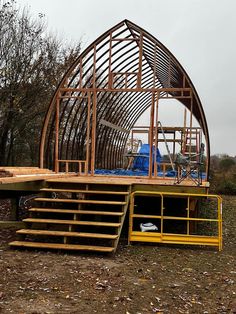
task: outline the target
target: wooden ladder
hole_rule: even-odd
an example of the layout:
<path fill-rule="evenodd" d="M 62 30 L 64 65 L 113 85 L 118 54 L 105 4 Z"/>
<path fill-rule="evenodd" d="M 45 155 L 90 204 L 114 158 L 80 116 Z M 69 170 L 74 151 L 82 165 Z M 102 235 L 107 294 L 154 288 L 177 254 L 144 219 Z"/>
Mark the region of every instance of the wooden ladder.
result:
<path fill-rule="evenodd" d="M 129 202 L 130 189 L 130 185 L 124 185 L 102 184 L 98 185 L 94 184 L 81 183 L 77 184 L 73 182 L 61 183 L 51 181 L 46 188 L 41 189 L 42 197 L 35 198 L 36 206 L 29 209 L 29 213 L 30 217 L 23 220 L 27 228 L 16 231 L 20 240 L 9 243 L 10 246 L 17 247 L 42 248 L 50 249 L 110 252 L 116 251 L 128 206 Z"/>
<path fill-rule="evenodd" d="M 187 127 L 186 131 L 182 153 L 183 155 L 187 157 L 192 161 L 196 161 L 197 156 L 199 155 L 200 149 L 200 133 L 197 128 L 192 128 L 194 129 L 188 128 Z"/>

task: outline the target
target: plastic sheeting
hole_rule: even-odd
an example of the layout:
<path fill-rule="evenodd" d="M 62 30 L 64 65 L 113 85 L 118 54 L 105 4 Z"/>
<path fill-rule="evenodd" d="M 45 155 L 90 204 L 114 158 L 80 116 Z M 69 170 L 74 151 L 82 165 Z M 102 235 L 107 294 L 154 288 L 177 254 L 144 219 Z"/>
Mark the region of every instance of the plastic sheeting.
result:
<path fill-rule="evenodd" d="M 137 169 L 141 171 L 148 171 L 149 167 L 149 161 L 150 145 L 148 144 L 143 144 L 140 149 L 137 156 L 134 159 L 133 166 L 133 170 L 135 170 Z M 154 147 L 152 147 L 152 163 L 154 167 L 154 165 L 155 155 L 156 155 L 156 162 L 159 163 L 161 162 L 161 155 L 159 150 L 157 147 L 156 153 L 156 154 L 155 154 Z"/>
<path fill-rule="evenodd" d="M 134 170 L 116 169 L 112 170 L 104 169 L 96 169 L 95 172 L 95 174 L 105 175 L 109 175 L 126 176 L 148 176 L 148 171 Z M 170 171 L 165 173 L 165 176 L 170 177 L 175 177 L 176 175 L 175 171 Z M 158 177 L 163 177 L 163 172 L 158 171 Z"/>
<path fill-rule="evenodd" d="M 122 176 L 148 176 L 148 171 L 134 170 L 116 169 L 111 170 L 107 169 L 95 169 L 95 175 L 97 174 L 101 175 Z M 175 170 L 171 170 L 166 172 L 165 172 L 164 176 L 167 177 L 172 177 L 172 178 L 176 177 L 177 174 Z M 163 172 L 159 171 L 158 170 L 157 176 L 159 177 L 163 177 Z M 194 178 L 197 178 L 198 176 L 198 175 L 194 173 L 190 175 Z M 202 179 L 204 179 L 206 178 L 206 174 L 204 173 L 201 174 Z"/>

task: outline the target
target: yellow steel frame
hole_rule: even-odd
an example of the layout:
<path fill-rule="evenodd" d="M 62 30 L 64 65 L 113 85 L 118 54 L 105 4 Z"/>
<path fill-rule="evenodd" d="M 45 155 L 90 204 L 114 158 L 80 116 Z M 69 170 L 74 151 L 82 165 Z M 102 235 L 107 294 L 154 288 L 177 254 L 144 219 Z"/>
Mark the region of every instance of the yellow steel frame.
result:
<path fill-rule="evenodd" d="M 217 246 L 221 252 L 222 248 L 222 199 L 220 196 L 211 194 L 204 194 L 182 193 L 159 192 L 143 191 L 136 191 L 131 193 L 130 204 L 129 231 L 129 242 L 145 242 L 162 243 L 179 244 L 202 245 Z M 213 199 L 217 199 L 217 219 L 205 218 L 196 218 L 190 217 L 191 204 L 191 200 L 203 199 L 204 198 Z M 136 196 L 159 196 L 161 199 L 161 215 L 146 215 L 134 213 L 135 199 Z M 164 197 L 176 197 L 187 198 L 187 217 L 167 216 L 164 215 Z M 190 234 L 190 230 L 189 226 L 191 221 L 202 221 L 213 222 L 217 223 L 218 229 L 217 227 L 218 233 L 216 236 L 210 236 L 194 235 Z M 160 219 L 161 225 L 160 232 L 149 232 L 133 231 L 133 218 L 149 218 Z M 163 222 L 168 219 L 169 220 L 183 220 L 187 221 L 187 233 L 183 234 L 163 233 Z"/>

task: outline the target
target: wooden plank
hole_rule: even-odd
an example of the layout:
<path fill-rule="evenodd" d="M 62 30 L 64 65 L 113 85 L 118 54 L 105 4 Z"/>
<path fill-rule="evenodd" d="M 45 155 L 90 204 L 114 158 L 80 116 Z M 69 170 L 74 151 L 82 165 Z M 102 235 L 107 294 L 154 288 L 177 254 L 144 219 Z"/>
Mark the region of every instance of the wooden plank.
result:
<path fill-rule="evenodd" d="M 102 190 L 85 190 L 73 189 L 69 189 L 63 188 L 65 189 L 49 188 L 43 188 L 39 191 L 48 192 L 61 192 L 74 193 L 78 193 L 95 194 L 101 194 L 118 195 L 127 195 L 130 193 L 128 192 L 122 192 Z"/>
<path fill-rule="evenodd" d="M 149 179 L 146 177 L 141 177 L 135 176 L 127 178 L 127 176 L 111 176 L 97 175 L 92 177 L 90 176 L 82 176 L 84 177 L 75 176 L 75 174 L 68 174 L 63 173 L 59 174 L 48 174 L 40 175 L 42 174 L 34 175 L 28 175 L 16 177 L 10 177 L 0 178 L 0 190 L 4 189 L 4 191 L 8 189 L 7 184 L 15 184 L 21 183 L 30 182 L 34 183 L 38 181 L 45 181 L 50 184 L 51 182 L 56 183 L 75 184 L 81 183 L 82 184 L 92 184 L 112 186 L 116 185 L 122 187 L 127 187 L 133 184 L 138 184 L 153 185 L 160 186 L 165 185 L 170 187 L 175 185 L 175 178 L 164 178 L 158 177 L 154 179 Z M 180 183 L 179 186 L 190 186 L 194 187 L 195 185 L 192 181 L 188 179 Z M 202 186 L 209 187 L 209 182 L 203 180 Z M 17 189 L 16 185 L 13 189 Z"/>
<path fill-rule="evenodd" d="M 46 169 L 42 169 L 35 167 L 36 168 L 26 167 L 0 167 L 0 171 L 4 173 L 4 172 L 9 175 L 10 174 L 14 176 L 19 175 L 24 175 L 41 174 L 52 174 L 53 172 L 52 170 Z"/>
<path fill-rule="evenodd" d="M 6 170 L 4 169 L 8 170 L 21 169 L 23 168 L 26 169 L 43 169 L 45 168 L 33 167 L 25 167 L 11 166 L 2 166 L 1 165 L 0 170 Z"/>
<path fill-rule="evenodd" d="M 23 222 L 30 223 L 43 223 L 50 224 L 50 223 L 55 224 L 59 224 L 78 225 L 87 225 L 96 226 L 115 227 L 120 227 L 121 224 L 119 223 L 102 222 L 92 221 L 85 221 L 67 220 L 49 219 L 43 219 L 31 218 L 27 218 L 23 220 Z"/>
<path fill-rule="evenodd" d="M 64 174 L 57 174 L 51 173 L 45 174 L 38 174 L 30 175 L 28 174 L 24 175 L 20 175 L 16 177 L 6 177 L 0 178 L 0 184 L 5 184 L 23 182 L 36 181 L 40 180 L 43 181 L 47 180 L 51 178 L 64 178 L 74 176 L 74 174 L 68 174 L 62 173 Z"/>
<path fill-rule="evenodd" d="M 63 250 L 71 250 L 92 251 L 109 252 L 113 252 L 114 248 L 110 247 L 94 246 L 83 245 L 69 244 L 49 243 L 33 242 L 18 241 L 14 241 L 8 244 L 11 246 L 21 247 L 40 248 L 56 249 Z"/>
<path fill-rule="evenodd" d="M 119 236 L 117 235 L 108 234 L 92 233 L 74 232 L 60 231 L 42 230 L 25 229 L 21 229 L 16 231 L 17 234 L 28 235 L 26 234 L 38 235 L 57 236 L 77 237 L 94 238 L 111 239 L 113 240 L 117 238 Z"/>
<path fill-rule="evenodd" d="M 152 102 L 150 112 L 150 127 L 148 137 L 148 142 L 150 147 L 149 150 L 149 167 L 148 174 L 150 180 L 152 177 L 153 158 L 153 152 L 152 154 L 153 148 L 153 139 L 154 133 L 153 135 L 154 124 L 155 106 L 155 93 L 152 93 Z"/>
<path fill-rule="evenodd" d="M 59 92 L 56 99 L 55 117 L 55 144 L 54 153 L 54 168 L 56 173 L 60 172 L 59 171 L 59 165 L 58 161 L 59 157 L 59 129 L 60 107 L 60 103 Z"/>
<path fill-rule="evenodd" d="M 119 212 L 101 211 L 83 210 L 77 210 L 63 209 L 45 208 L 30 208 L 29 211 L 32 212 L 45 212 L 58 213 L 75 214 L 84 214 L 99 215 L 122 216 L 123 214 L 123 212 Z"/>
<path fill-rule="evenodd" d="M 71 175 L 70 178 L 63 178 L 63 176 L 53 179 L 50 178 L 46 181 L 50 183 L 50 182 L 59 183 L 57 182 L 66 183 L 74 183 L 91 184 L 95 183 L 99 185 L 101 184 L 103 185 L 107 185 L 130 186 L 132 183 L 133 178 L 127 178 L 127 176 L 124 177 L 120 176 L 119 177 L 115 176 L 95 175 L 97 176 L 85 176 L 81 177 L 73 175 Z"/>
<path fill-rule="evenodd" d="M 64 177 L 53 179 L 48 179 L 47 182 L 60 183 L 70 184 L 75 183 L 75 184 L 79 183 L 86 184 L 109 185 L 130 186 L 134 184 L 140 184 L 160 186 L 162 185 L 169 186 L 175 186 L 175 178 L 171 177 L 167 177 L 163 178 L 162 177 L 158 177 L 154 179 L 153 178 L 149 179 L 148 177 L 143 177 L 133 176 L 135 177 L 119 176 L 120 177 L 114 176 L 97 175 L 92 177 L 91 176 L 85 177 L 72 176 L 68 178 L 62 178 Z M 192 181 L 188 179 L 180 183 L 179 186 L 190 186 L 194 187 L 196 186 Z M 202 186 L 209 187 L 209 182 L 203 181 Z M 197 187 L 200 188 L 202 187 Z"/>
<path fill-rule="evenodd" d="M 127 202 L 111 201 L 91 200 L 87 200 L 69 199 L 63 199 L 57 198 L 59 199 L 45 198 L 35 198 L 35 201 L 44 202 L 56 202 L 71 203 L 88 204 L 98 204 L 115 205 L 125 205 L 126 203 Z"/>
<path fill-rule="evenodd" d="M 130 131 L 121 127 L 110 122 L 103 119 L 102 119 L 98 122 L 101 124 L 107 126 L 111 128 L 127 134 L 131 133 L 130 132 Z"/>
<path fill-rule="evenodd" d="M 91 128 L 92 126 L 91 133 L 91 163 L 90 168 L 92 177 L 94 174 L 95 167 L 95 163 L 96 155 L 95 157 L 96 147 L 96 132 L 97 110 L 97 95 L 95 91 L 93 93 L 92 110 L 92 123 Z"/>
<path fill-rule="evenodd" d="M 90 115 L 91 109 L 91 95 L 92 94 L 88 93 L 87 111 L 87 122 L 86 139 L 86 159 L 85 170 L 85 174 L 88 175 L 89 169 L 90 150 L 90 123 L 91 113 Z M 81 85 L 81 82 L 80 83 Z"/>

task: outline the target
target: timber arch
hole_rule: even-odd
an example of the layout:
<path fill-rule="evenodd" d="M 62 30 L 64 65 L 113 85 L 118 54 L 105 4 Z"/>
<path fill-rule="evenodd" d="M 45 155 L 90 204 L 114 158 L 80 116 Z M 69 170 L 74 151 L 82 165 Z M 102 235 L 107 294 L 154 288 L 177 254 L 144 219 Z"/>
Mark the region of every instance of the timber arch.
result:
<path fill-rule="evenodd" d="M 176 98 L 190 113 L 190 125 L 187 127 L 191 130 L 192 117 L 195 117 L 205 138 L 207 160 L 210 154 L 209 139 L 207 124 L 202 105 L 194 86 L 184 69 L 170 51 L 152 35 L 128 20 L 124 20 L 110 29 L 93 42 L 88 48 L 84 50 L 64 76 L 57 89 L 47 111 L 41 135 L 40 154 L 40 166 L 54 168 L 57 173 L 63 164 L 68 172 L 68 164 L 78 163 L 81 172 L 93 175 L 96 169 L 114 169 L 123 167 L 125 149 L 127 141 L 134 126 L 139 117 L 149 108 L 151 113 L 150 118 L 150 125 L 148 126 L 149 142 L 158 147 L 158 100 L 163 99 Z M 149 177 L 152 176 L 152 169 L 149 167 Z M 206 173 L 208 173 L 209 166 L 207 161 Z"/>

